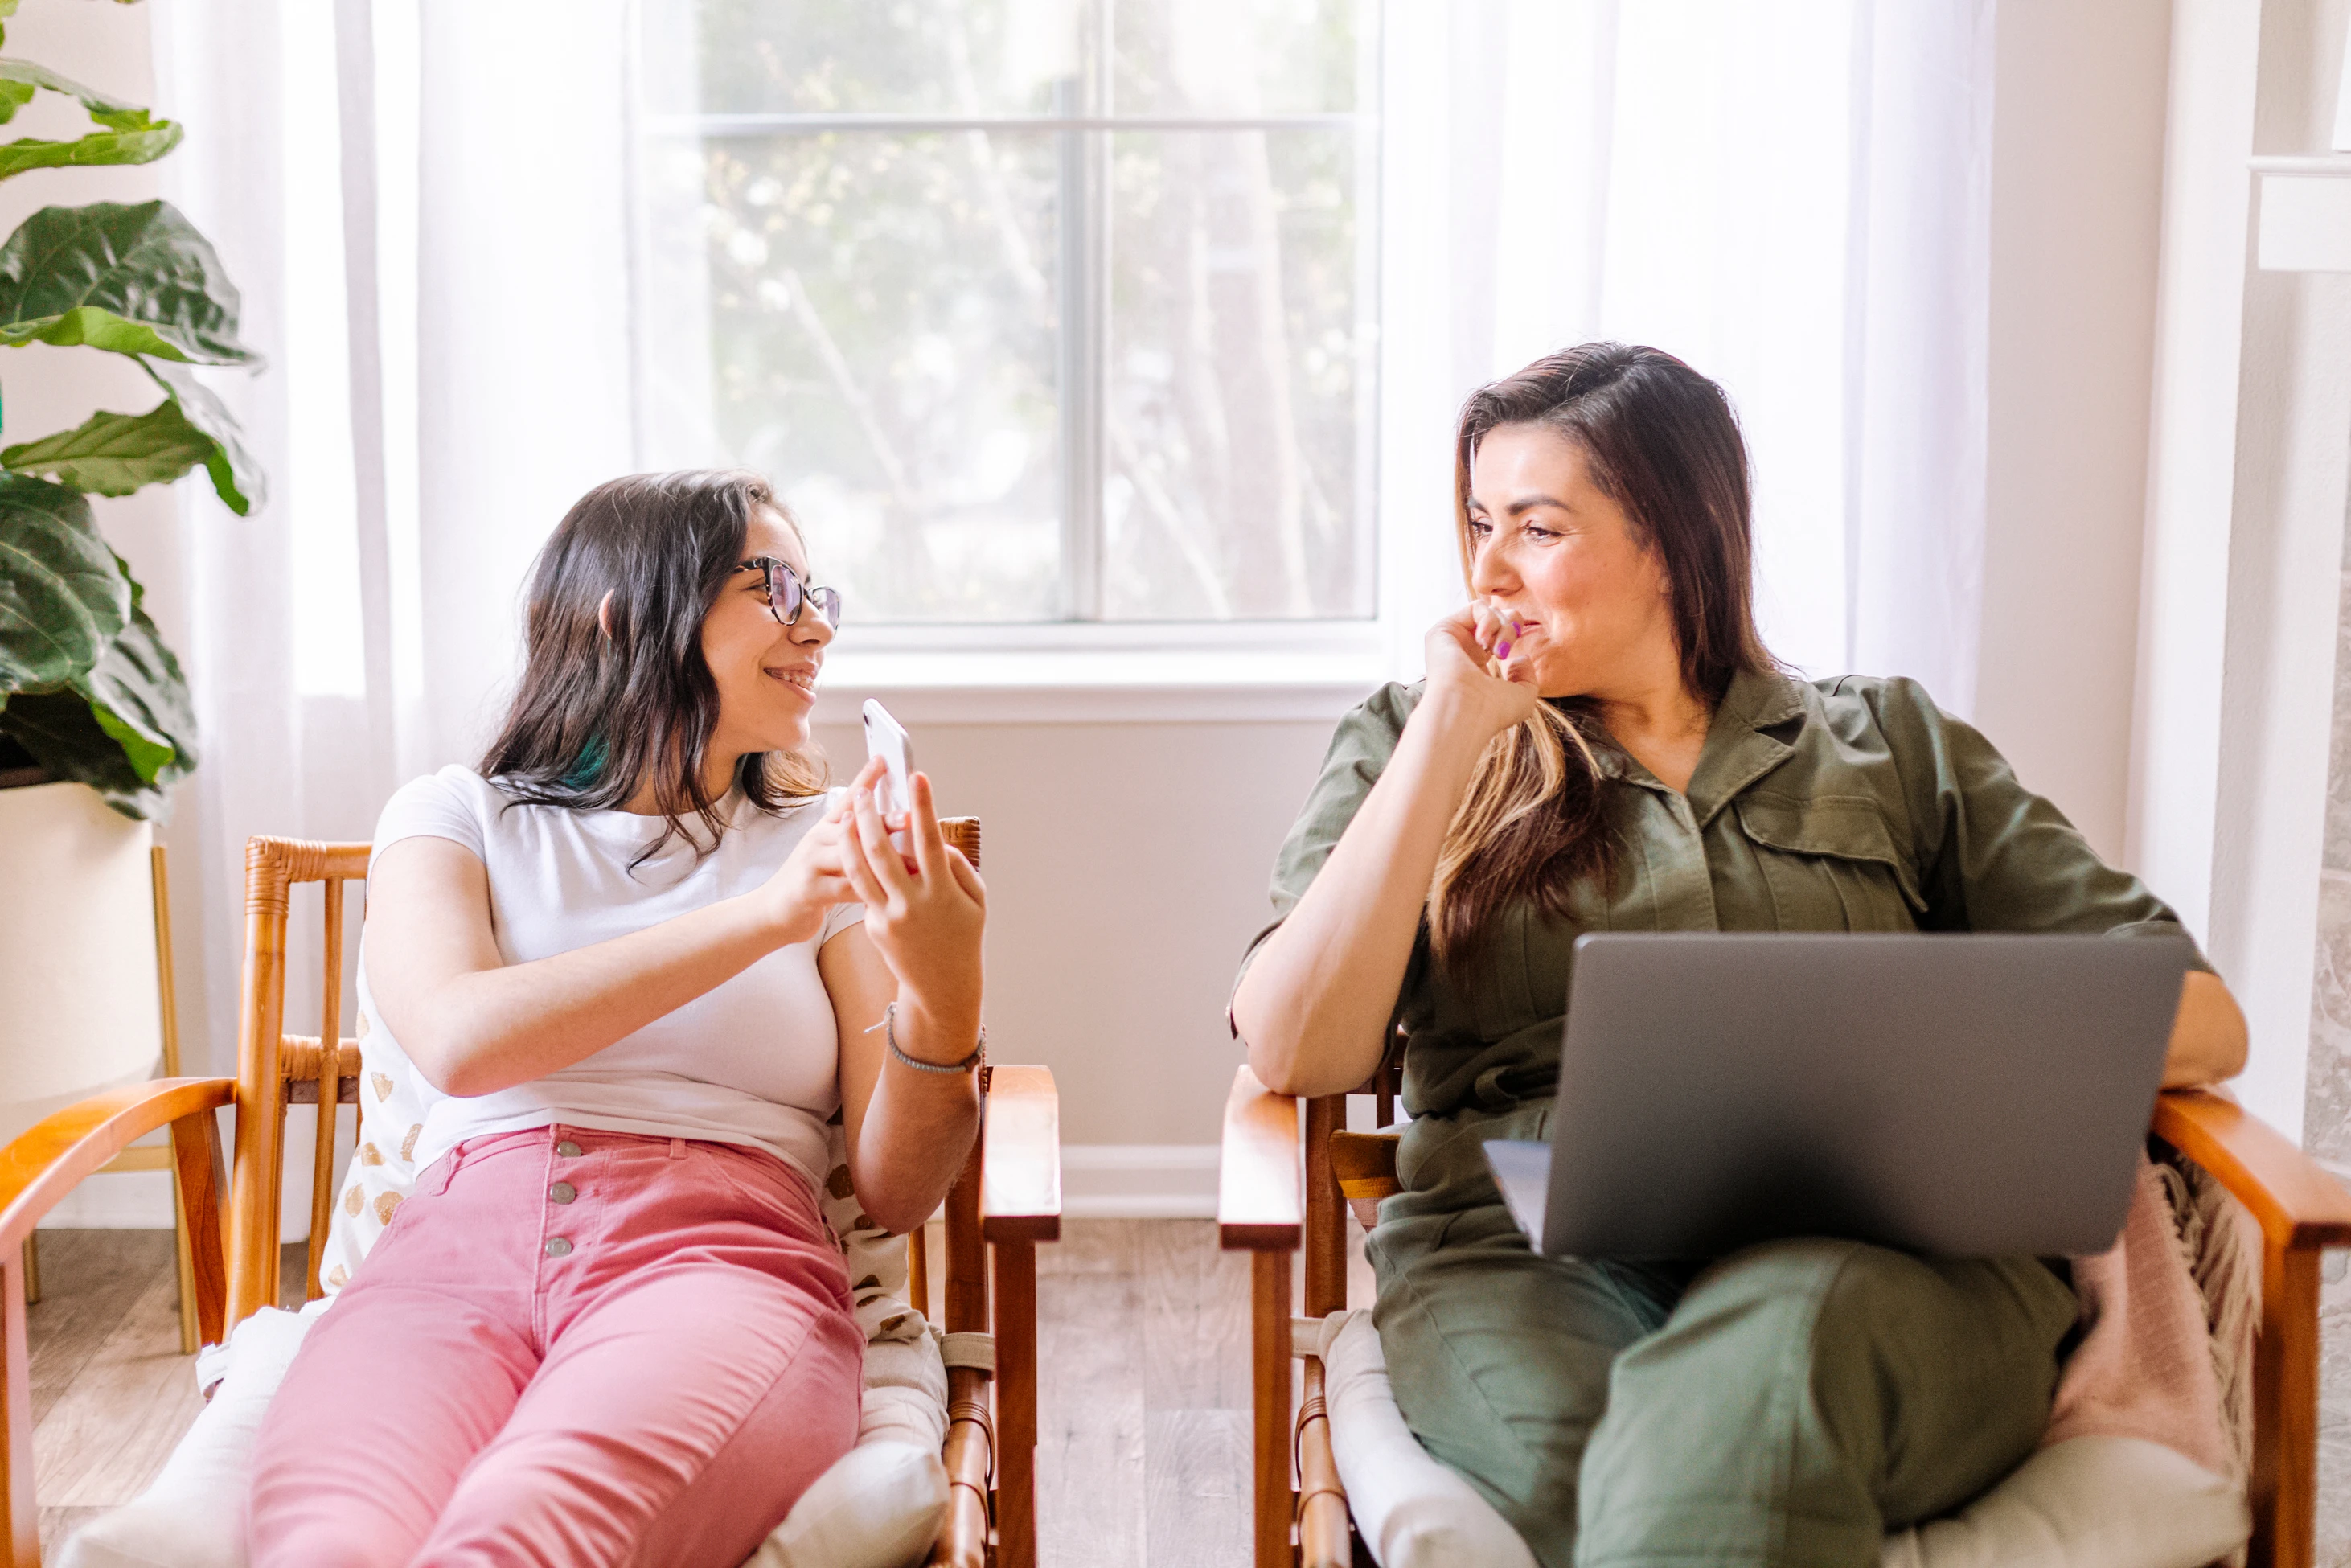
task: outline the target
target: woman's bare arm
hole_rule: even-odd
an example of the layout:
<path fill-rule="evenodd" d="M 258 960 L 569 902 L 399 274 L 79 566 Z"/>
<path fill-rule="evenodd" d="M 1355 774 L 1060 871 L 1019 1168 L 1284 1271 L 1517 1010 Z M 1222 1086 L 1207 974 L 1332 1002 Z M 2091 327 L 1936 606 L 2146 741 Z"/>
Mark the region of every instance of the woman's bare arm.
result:
<path fill-rule="evenodd" d="M 917 1072 L 889 1063 L 882 1024 L 885 1008 L 896 997 L 898 983 L 860 924 L 842 931 L 820 949 L 819 963 L 840 1026 L 841 1092 L 852 1182 L 865 1213 L 886 1229 L 904 1234 L 925 1223 L 960 1173 L 977 1131 L 979 1103 L 976 1071 L 945 1074 Z M 914 1053 L 907 1037 L 917 1029 L 902 1006 L 896 1024 L 902 1047 Z"/>
<path fill-rule="evenodd" d="M 981 940 L 985 920 L 985 889 L 970 862 L 943 841 L 926 776 L 914 774 L 906 829 L 914 864 L 910 872 L 864 788 L 856 791 L 844 869 L 865 908 L 865 920 L 838 934 L 819 951 L 819 968 L 833 1003 L 840 1038 L 840 1076 L 852 1181 L 865 1214 L 891 1231 L 908 1232 L 926 1220 L 960 1173 L 978 1127 L 977 1071 L 925 1071 L 889 1059 L 891 1031 L 905 1056 L 934 1066 L 960 1063 L 978 1044 L 982 1001 Z M 894 1001 L 894 1019 L 883 1022 Z"/>
<path fill-rule="evenodd" d="M 716 988 L 768 953 L 817 934 L 828 907 L 853 897 L 838 868 L 841 823 L 831 814 L 804 838 L 775 878 L 756 891 L 602 943 L 523 964 L 505 964 L 492 931 L 487 872 L 478 856 L 454 841 L 426 836 L 398 841 L 372 860 L 369 875 L 366 956 L 371 991 L 385 1024 L 429 1082 L 452 1096 L 478 1096 L 526 1082 L 574 1064 Z"/>
<path fill-rule="evenodd" d="M 2247 1023 L 2234 998 L 2217 975 L 2193 969 L 2186 975 L 2168 1051 L 2162 1082 L 2166 1089 L 2205 1086 L 2236 1076 L 2246 1064 L 2249 1039 Z"/>
<path fill-rule="evenodd" d="M 1261 946 L 1232 998 L 1233 1018 L 1258 1077 L 1277 1092 L 1318 1096 L 1353 1089 L 1375 1068 L 1416 935 L 1443 839 L 1487 742 L 1533 710 L 1533 686 L 1489 674 L 1483 664 L 1492 636 L 1473 605 L 1441 623 L 1428 637 L 1430 676 L 1425 696 L 1410 716 L 1390 760 L 1296 907 Z"/>

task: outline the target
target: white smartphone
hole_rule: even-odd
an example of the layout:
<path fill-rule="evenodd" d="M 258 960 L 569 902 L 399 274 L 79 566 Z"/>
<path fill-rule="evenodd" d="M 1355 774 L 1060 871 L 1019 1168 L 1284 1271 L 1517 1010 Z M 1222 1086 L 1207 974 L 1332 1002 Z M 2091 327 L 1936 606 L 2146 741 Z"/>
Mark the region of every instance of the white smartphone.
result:
<path fill-rule="evenodd" d="M 876 804 L 885 817 L 912 813 L 911 779 L 914 768 L 909 734 L 879 701 L 869 698 L 863 703 L 862 712 L 869 758 L 882 758 L 885 770 L 875 789 Z M 893 840 L 902 852 L 909 852 L 912 840 L 903 830 L 892 833 Z"/>

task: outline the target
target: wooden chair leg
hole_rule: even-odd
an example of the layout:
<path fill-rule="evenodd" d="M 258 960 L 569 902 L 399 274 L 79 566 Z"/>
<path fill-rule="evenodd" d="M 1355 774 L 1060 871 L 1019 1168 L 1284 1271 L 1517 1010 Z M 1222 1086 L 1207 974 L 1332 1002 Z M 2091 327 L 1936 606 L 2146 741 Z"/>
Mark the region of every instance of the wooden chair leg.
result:
<path fill-rule="evenodd" d="M 908 1292 L 911 1304 L 928 1320 L 935 1320 L 930 1292 L 927 1237 L 928 1228 L 927 1224 L 914 1228 L 906 1237 L 908 1254 Z"/>
<path fill-rule="evenodd" d="M 1264 1249 L 1252 1252 L 1252 1366 L 1254 1427 L 1255 1568 L 1293 1568 L 1292 1527 L 1295 1501 L 1290 1475 L 1290 1434 L 1292 1379 L 1290 1331 L 1291 1256 L 1287 1250 Z"/>
<path fill-rule="evenodd" d="M 200 1343 L 221 1343 L 226 1332 L 227 1273 L 221 1202 L 226 1185 L 222 1166 L 222 1148 L 217 1122 L 210 1110 L 173 1122 L 171 1126 L 183 1255 L 189 1271 L 183 1278 L 183 1325 L 193 1312 Z"/>
<path fill-rule="evenodd" d="M 2321 1251 L 2317 1247 L 2291 1247 L 2265 1246 L 2261 1330 L 2256 1342 L 2255 1454 L 2250 1490 L 2254 1526 L 2248 1556 L 2252 1568 L 2312 1568 L 2314 1563 L 2319 1309 Z"/>
<path fill-rule="evenodd" d="M 23 1258 L 9 1256 L 0 1265 L 0 1534 L 5 1537 L 11 1568 L 40 1568 L 31 1413 Z"/>
<path fill-rule="evenodd" d="M 990 1480 L 996 1467 L 996 1437 L 989 1404 L 988 1374 L 975 1365 L 948 1368 L 948 1427 L 942 1456 L 949 1483 L 948 1511 L 928 1561 L 944 1568 L 983 1568 L 990 1553 Z M 986 1333 L 991 1330 L 987 1248 L 983 1239 L 980 1207 L 985 1134 L 975 1142 L 963 1174 L 946 1198 L 944 1319 L 948 1333 Z"/>
<path fill-rule="evenodd" d="M 173 1193 L 174 1244 L 181 1354 L 193 1356 L 201 1346 L 193 1264 L 182 1184 L 175 1166 L 171 1175 Z"/>
<path fill-rule="evenodd" d="M 994 1243 L 994 1311 L 997 1367 L 994 1385 L 997 1411 L 997 1568 L 1034 1568 L 1036 1554 L 1034 1460 L 1037 1427 L 1036 1263 L 1034 1244 L 1024 1240 Z"/>

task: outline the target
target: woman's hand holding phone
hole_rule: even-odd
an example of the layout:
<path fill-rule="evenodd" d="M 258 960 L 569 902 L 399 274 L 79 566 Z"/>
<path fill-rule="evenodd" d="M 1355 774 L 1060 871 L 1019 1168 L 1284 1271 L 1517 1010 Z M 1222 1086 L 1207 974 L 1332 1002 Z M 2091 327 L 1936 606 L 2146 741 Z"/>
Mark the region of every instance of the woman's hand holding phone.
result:
<path fill-rule="evenodd" d="M 898 980 L 899 1042 L 910 1055 L 946 1063 L 967 1055 L 977 1039 L 982 993 L 981 937 L 985 923 L 986 891 L 977 873 L 962 853 L 944 841 L 926 775 L 911 775 L 912 810 L 895 823 L 884 819 L 872 796 L 881 764 L 870 761 L 852 791 L 842 867 L 852 895 L 865 904 L 865 933 Z M 907 837 L 913 853 L 903 854 L 891 841 L 893 825 Z"/>

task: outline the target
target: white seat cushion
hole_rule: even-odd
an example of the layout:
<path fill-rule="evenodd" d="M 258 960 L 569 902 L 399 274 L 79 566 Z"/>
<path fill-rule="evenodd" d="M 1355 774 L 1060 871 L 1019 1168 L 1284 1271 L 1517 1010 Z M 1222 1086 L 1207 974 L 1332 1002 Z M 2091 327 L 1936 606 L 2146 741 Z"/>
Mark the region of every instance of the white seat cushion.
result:
<path fill-rule="evenodd" d="M 1887 1537 L 1880 1568 L 2206 1568 L 2249 1540 L 2252 1521 L 2244 1497 L 2236 1487 L 2168 1447 L 2137 1437 L 2085 1435 L 2042 1448 L 1991 1491 L 1956 1515 Z"/>
<path fill-rule="evenodd" d="M 282 1380 L 310 1322 L 326 1307 L 322 1300 L 298 1314 L 266 1309 L 239 1325 L 232 1338 L 226 1372 L 205 1406 L 149 1486 L 136 1500 L 89 1522 L 67 1542 L 56 1561 L 64 1568 L 240 1568 L 246 1562 L 245 1509 L 252 1448 L 269 1399 Z"/>
<path fill-rule="evenodd" d="M 796 1503 L 789 1516 L 747 1562 L 746 1568 L 908 1568 L 926 1557 L 947 1508 L 949 1486 L 938 1450 L 893 1440 L 861 1441 L 857 1448 L 824 1473 Z"/>
<path fill-rule="evenodd" d="M 858 1445 L 810 1487 L 747 1568 L 897 1568 L 918 1559 L 935 1536 L 947 1502 L 948 1482 L 938 1455 L 946 1427 L 946 1376 L 935 1342 L 927 1334 L 915 1341 L 886 1341 L 867 1345 Z M 297 1314 L 266 1308 L 238 1326 L 228 1347 L 225 1371 L 206 1406 L 144 1493 L 84 1526 L 61 1550 L 57 1568 L 243 1568 L 247 1560 L 244 1521 L 252 1447 L 263 1416 L 310 1324 L 330 1303 L 321 1299 Z"/>
<path fill-rule="evenodd" d="M 1426 1454 L 1405 1425 L 1394 1399 L 1379 1339 L 1368 1311 L 1334 1313 L 1325 1322 L 1322 1360 L 1334 1456 L 1358 1529 L 1382 1568 L 1535 1568 L 1534 1557 L 1512 1528 L 1467 1480 Z"/>
<path fill-rule="evenodd" d="M 2085 1437 L 2045 1448 L 1959 1514 L 1887 1537 L 1880 1568 L 2202 1568 L 2244 1544 L 2251 1533 L 2251 1514 L 2240 1489 L 2162 1445 L 2129 1437 Z M 1532 1568 L 1533 1558 L 1502 1517 L 1461 1477 L 1429 1456 L 1410 1434 L 1395 1405 L 1371 1313 L 1361 1310 L 1332 1314 L 1322 1328 L 1325 1392 L 1336 1462 L 1358 1527 L 1381 1568 L 1451 1568 L 1462 1564 Z"/>

